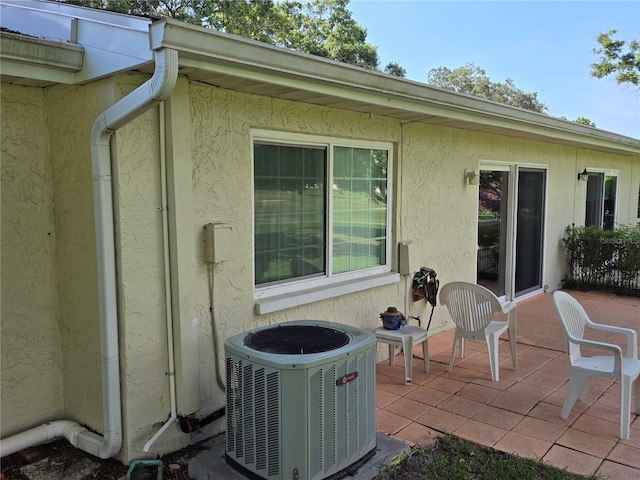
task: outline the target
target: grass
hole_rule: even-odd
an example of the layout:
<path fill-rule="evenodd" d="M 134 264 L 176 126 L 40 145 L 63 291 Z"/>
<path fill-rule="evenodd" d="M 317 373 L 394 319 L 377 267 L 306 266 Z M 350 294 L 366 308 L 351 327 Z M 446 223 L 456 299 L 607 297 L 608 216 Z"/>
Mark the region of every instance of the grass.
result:
<path fill-rule="evenodd" d="M 446 434 L 437 439 L 435 446 L 431 448 L 415 447 L 397 466 L 384 466 L 374 480 L 595 480 L 603 477 L 593 476 L 585 476 L 568 472 L 536 460 L 520 457 L 477 445 L 454 436 Z"/>

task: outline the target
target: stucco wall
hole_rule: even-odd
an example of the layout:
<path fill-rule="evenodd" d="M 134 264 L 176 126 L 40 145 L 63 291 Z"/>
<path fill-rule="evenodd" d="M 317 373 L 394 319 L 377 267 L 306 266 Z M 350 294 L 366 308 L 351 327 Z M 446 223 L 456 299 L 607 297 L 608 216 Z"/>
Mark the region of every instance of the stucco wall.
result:
<path fill-rule="evenodd" d="M 390 119 L 243 94 L 181 80 L 172 100 L 191 116 L 168 126 L 173 139 L 180 138 L 181 149 L 173 153 L 170 174 L 192 179 L 192 191 L 173 192 L 181 210 L 192 214 L 192 241 L 180 239 L 178 253 L 196 266 L 184 274 L 189 290 L 178 300 L 188 322 L 198 331 L 193 348 L 184 352 L 199 364 L 199 382 L 190 394 L 197 396 L 199 418 L 225 405 L 225 396 L 216 379 L 216 367 L 223 377 L 223 339 L 256 326 L 296 319 L 325 319 L 371 329 L 379 325 L 378 314 L 391 304 L 407 310 L 408 277 L 395 284 L 264 315 L 254 314 L 253 285 L 251 129 L 261 129 L 389 142 L 394 144 L 394 171 L 393 246 L 406 239 L 418 242 L 413 269 L 425 264 L 437 270 L 441 282 L 475 279 L 478 187 L 464 185 L 464 169 L 478 169 L 481 162 L 504 162 L 548 167 L 545 281 L 551 291 L 557 288 L 565 269 L 560 240 L 567 224 L 582 222 L 585 186 L 574 179 L 585 166 L 596 164 L 621 171 L 619 222 L 636 214 L 640 159 L 424 124 L 404 124 Z M 71 418 L 100 432 L 102 428 L 102 404 L 90 142 L 91 127 L 96 116 L 147 79 L 139 75 L 126 75 L 84 86 L 56 86 L 34 95 L 32 89 L 2 86 L 2 156 L 2 433 L 55 417 Z M 221 419 L 198 433 L 186 436 L 174 424 L 145 455 L 141 448 L 166 420 L 170 409 L 167 344 L 163 236 L 160 165 L 163 157 L 162 110 L 156 106 L 113 135 L 113 162 L 124 439 L 122 461 L 167 452 L 225 429 Z M 211 266 L 204 261 L 204 224 L 224 223 L 229 229 L 227 259 Z M 437 307 L 431 328 L 435 333 L 452 327 L 443 307 Z M 411 313 L 424 314 L 425 303 Z M 213 327 L 220 341 L 214 345 Z"/>
<path fill-rule="evenodd" d="M 1 359 L 1 428 L 3 437 L 61 416 L 64 410 L 62 372 L 62 357 L 59 306 L 58 273 L 56 262 L 56 240 L 54 196 L 49 153 L 45 96 L 41 89 L 4 85 L 0 88 L 1 134 L 2 139 L 1 170 L 2 213 L 1 218 L 1 326 L 0 337 Z"/>
<path fill-rule="evenodd" d="M 60 274 L 60 327 L 63 343 L 63 363 L 65 406 L 68 417 L 99 432 L 103 430 L 99 326 L 92 182 L 91 151 L 91 126 L 101 107 L 110 104 L 114 98 L 113 87 L 107 82 L 100 82 L 84 87 L 58 86 L 47 89 L 47 104 L 51 121 L 49 122 L 52 165 L 56 203 L 56 222 L 58 234 L 58 266 Z"/>

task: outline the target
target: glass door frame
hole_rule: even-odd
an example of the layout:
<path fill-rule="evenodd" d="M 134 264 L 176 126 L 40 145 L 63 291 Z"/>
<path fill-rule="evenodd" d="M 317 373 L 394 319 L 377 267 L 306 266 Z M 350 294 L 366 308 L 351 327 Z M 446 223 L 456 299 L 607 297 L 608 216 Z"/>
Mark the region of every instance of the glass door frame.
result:
<path fill-rule="evenodd" d="M 546 249 L 546 235 L 548 198 L 549 166 L 545 164 L 518 163 L 480 160 L 478 170 L 504 171 L 509 173 L 508 178 L 507 212 L 505 241 L 506 245 L 505 252 L 505 294 L 497 297 L 502 301 L 511 301 L 523 299 L 536 294 L 544 290 Z M 541 239 L 542 243 L 540 282 L 540 287 L 529 291 L 516 297 L 515 287 L 516 265 L 517 205 L 519 176 L 520 169 L 544 171 L 543 214 Z M 478 252 L 478 223 L 476 219 L 476 247 Z M 477 260 L 476 262 L 476 279 L 477 277 Z"/>

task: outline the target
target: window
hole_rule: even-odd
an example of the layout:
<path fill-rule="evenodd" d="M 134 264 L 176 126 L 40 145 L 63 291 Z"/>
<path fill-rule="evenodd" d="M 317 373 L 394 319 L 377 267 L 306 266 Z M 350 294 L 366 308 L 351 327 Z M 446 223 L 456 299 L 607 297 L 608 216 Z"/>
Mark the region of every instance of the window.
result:
<path fill-rule="evenodd" d="M 597 226 L 606 229 L 614 229 L 616 222 L 616 214 L 617 182 L 618 178 L 616 173 L 594 173 L 590 172 L 588 177 L 586 193 L 585 226 Z"/>
<path fill-rule="evenodd" d="M 307 136 L 266 133 L 254 134 L 253 145 L 254 179 L 254 249 L 256 297 L 279 294 L 390 271 L 389 226 L 389 167 L 392 150 L 389 144 L 338 141 Z"/>

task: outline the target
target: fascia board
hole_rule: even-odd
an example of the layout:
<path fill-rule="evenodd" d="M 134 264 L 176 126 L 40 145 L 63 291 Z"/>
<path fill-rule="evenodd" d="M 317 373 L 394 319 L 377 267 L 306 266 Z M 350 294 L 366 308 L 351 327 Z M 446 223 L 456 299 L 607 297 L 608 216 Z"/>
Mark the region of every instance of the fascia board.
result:
<path fill-rule="evenodd" d="M 151 49 L 172 48 L 179 52 L 181 65 L 197 67 L 207 71 L 223 73 L 236 76 L 333 96 L 411 112 L 485 125 L 550 139 L 556 142 L 587 147 L 597 147 L 630 155 L 640 155 L 640 140 L 624 136 L 487 100 L 452 92 L 424 84 L 306 54 L 289 50 L 165 18 L 151 25 Z"/>
<path fill-rule="evenodd" d="M 15 34 L 7 32 L 0 32 L 0 55 L 2 59 L 4 68 L 4 62 L 26 63 L 32 65 L 36 65 L 52 69 L 70 72 L 76 72 L 82 69 L 84 49 L 80 46 L 75 44 L 63 43 Z M 4 71 L 3 67 L 3 73 L 9 73 Z"/>

